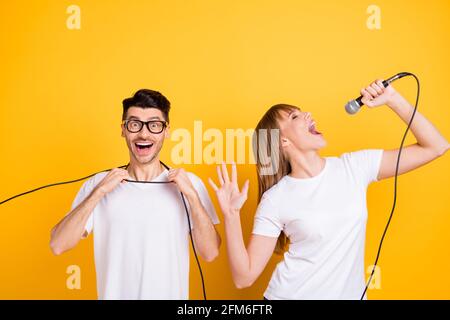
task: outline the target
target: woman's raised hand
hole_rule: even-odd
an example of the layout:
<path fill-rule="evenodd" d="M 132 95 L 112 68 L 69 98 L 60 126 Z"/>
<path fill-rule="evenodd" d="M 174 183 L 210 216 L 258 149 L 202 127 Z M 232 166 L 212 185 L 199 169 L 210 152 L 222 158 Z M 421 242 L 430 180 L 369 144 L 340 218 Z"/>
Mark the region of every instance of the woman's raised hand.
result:
<path fill-rule="evenodd" d="M 226 163 L 222 163 L 222 165 L 217 166 L 217 171 L 220 188 L 215 184 L 211 178 L 208 179 L 211 186 L 215 191 L 222 211 L 225 216 L 230 216 L 238 213 L 247 199 L 248 190 L 249 186 L 249 180 L 246 180 L 240 192 L 237 180 L 237 173 L 236 164 L 232 163 L 231 168 L 232 166 L 231 181 L 228 174 Z"/>

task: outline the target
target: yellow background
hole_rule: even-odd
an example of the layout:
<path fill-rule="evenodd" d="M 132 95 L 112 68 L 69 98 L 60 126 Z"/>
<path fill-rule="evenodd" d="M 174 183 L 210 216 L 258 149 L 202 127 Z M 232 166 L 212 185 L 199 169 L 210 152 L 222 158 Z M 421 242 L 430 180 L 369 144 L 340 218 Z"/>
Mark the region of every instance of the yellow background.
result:
<path fill-rule="evenodd" d="M 412 1 L 166 1 L 5 1 L 0 5 L 1 61 L 0 105 L 1 179 L 0 200 L 45 184 L 73 179 L 126 163 L 129 151 L 120 135 L 121 101 L 142 87 L 160 90 L 172 102 L 171 127 L 193 129 L 194 120 L 203 120 L 203 129 L 252 128 L 271 105 L 281 102 L 295 104 L 312 113 L 329 144 L 321 153 L 326 156 L 366 148 L 396 148 L 406 127 L 397 116 L 386 107 L 362 111 L 351 118 L 343 110 L 345 102 L 359 95 L 359 89 L 377 78 L 387 77 L 401 71 L 416 72 L 422 83 L 419 110 L 435 124 L 446 137 L 450 137 L 450 110 L 448 103 L 450 1 Z M 92 236 L 73 250 L 59 257 L 52 256 L 48 246 L 50 228 L 67 212 L 79 187 L 80 183 L 44 189 L 0 206 L 0 299 L 96 299 Z M 381 290 L 370 290 L 369 299 L 425 298 L 450 299 L 450 224 L 448 183 L 450 176 L 447 156 L 399 178 L 398 205 L 381 255 L 382 285 Z M 260 278 L 251 288 L 240 290 L 233 288 L 224 245 L 219 258 L 212 263 L 202 262 L 209 299 L 260 299 L 279 258 L 273 258 Z M 366 251 L 366 266 L 373 263 L 380 237 L 390 212 L 393 195 L 393 179 L 370 185 L 368 197 L 369 216 Z M 250 234 L 256 205 L 257 187 L 254 165 L 239 165 L 239 180 L 250 178 L 250 195 L 242 213 L 245 240 Z M 81 266 L 82 290 L 66 289 L 66 268 L 70 265 Z M 71 3 L 81 7 L 81 30 L 68 30 L 66 9 Z M 381 30 L 368 30 L 366 9 L 371 3 L 381 7 Z M 412 77 L 395 82 L 394 87 L 413 103 L 417 88 Z M 195 260 L 191 259 L 190 298 L 202 299 L 200 280 Z M 216 174 L 214 165 L 185 165 L 204 180 Z M 161 158 L 170 165 L 170 151 L 175 143 L 167 140 Z M 410 133 L 406 142 L 415 142 Z M 208 186 L 213 201 L 217 205 L 213 192 Z M 224 235 L 222 224 L 218 229 Z"/>

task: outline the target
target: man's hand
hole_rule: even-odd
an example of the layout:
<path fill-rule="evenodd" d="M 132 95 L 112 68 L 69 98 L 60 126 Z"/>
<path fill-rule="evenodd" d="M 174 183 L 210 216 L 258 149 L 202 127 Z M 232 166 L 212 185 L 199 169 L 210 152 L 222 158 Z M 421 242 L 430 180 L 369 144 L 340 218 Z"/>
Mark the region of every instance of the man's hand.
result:
<path fill-rule="evenodd" d="M 115 168 L 108 172 L 108 173 L 98 184 L 95 188 L 94 190 L 99 192 L 102 196 L 105 195 L 110 192 L 114 189 L 121 183 L 125 183 L 127 182 L 123 180 L 126 179 L 132 180 L 127 170 L 119 168 Z"/>
<path fill-rule="evenodd" d="M 192 184 L 186 172 L 183 168 L 171 168 L 169 171 L 168 176 L 168 180 L 175 183 L 180 191 L 188 198 L 192 198 L 198 195 Z"/>

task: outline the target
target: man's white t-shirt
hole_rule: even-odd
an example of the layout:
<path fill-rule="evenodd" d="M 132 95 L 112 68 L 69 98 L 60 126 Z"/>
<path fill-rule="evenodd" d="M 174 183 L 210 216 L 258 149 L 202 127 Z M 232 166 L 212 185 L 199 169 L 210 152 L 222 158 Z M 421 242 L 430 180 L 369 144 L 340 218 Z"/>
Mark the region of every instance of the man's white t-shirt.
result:
<path fill-rule="evenodd" d="M 383 151 L 372 149 L 341 154 L 341 157 L 326 157 L 326 165 L 319 174 L 311 178 L 301 179 L 285 176 L 275 185 L 263 194 L 254 219 L 253 233 L 277 238 L 282 230 L 290 240 L 289 250 L 284 254 L 284 259 L 276 267 L 264 296 L 269 300 L 276 299 L 360 299 L 365 287 L 364 254 L 367 214 L 366 191 L 369 184 L 377 179 Z"/>
<path fill-rule="evenodd" d="M 178 189 L 174 183 L 162 184 L 151 184 L 127 182 L 117 186 L 114 190 L 104 196 L 95 208 L 87 221 L 85 229 L 88 233 L 94 232 L 94 249 L 97 283 L 98 299 L 188 299 L 189 291 L 189 230 L 186 212 Z M 220 223 L 203 182 L 191 172 L 187 173 L 205 209 L 214 224 Z M 85 182 L 78 193 L 72 205 L 72 210 L 88 196 L 95 186 L 106 176 L 107 172 L 101 172 Z M 168 181 L 168 170 L 164 171 L 152 181 Z M 190 217 L 192 227 L 193 223 Z"/>

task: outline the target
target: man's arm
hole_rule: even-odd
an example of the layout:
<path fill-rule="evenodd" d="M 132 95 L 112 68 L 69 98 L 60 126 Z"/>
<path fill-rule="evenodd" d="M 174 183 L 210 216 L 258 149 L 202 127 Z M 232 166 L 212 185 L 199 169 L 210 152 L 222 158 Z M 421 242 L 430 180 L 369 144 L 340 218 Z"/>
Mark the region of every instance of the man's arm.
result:
<path fill-rule="evenodd" d="M 202 204 L 199 196 L 189 179 L 184 169 L 171 169 L 169 172 L 169 181 L 175 182 L 189 204 L 191 210 L 191 214 L 193 229 L 192 233 L 195 247 L 196 250 L 204 260 L 209 262 L 214 260 L 218 256 L 221 240 L 210 218 Z"/>
<path fill-rule="evenodd" d="M 218 256 L 221 239 L 204 207 L 201 202 L 197 192 L 195 190 L 195 195 L 186 198 L 189 203 L 191 210 L 192 223 L 194 227 L 192 233 L 195 246 L 202 258 L 209 262 L 214 260 Z"/>
<path fill-rule="evenodd" d="M 59 255 L 75 247 L 83 236 L 86 237 L 85 226 L 94 209 L 103 196 L 112 190 L 125 179 L 130 179 L 128 172 L 123 169 L 115 168 L 108 173 L 103 179 L 83 201 L 59 222 L 51 231 L 50 248 L 55 255 Z"/>
<path fill-rule="evenodd" d="M 67 215 L 52 229 L 51 233 L 50 248 L 55 255 L 59 255 L 71 249 L 76 246 L 82 237 L 86 237 L 87 233 L 85 230 L 85 226 L 92 212 L 102 197 L 101 193 L 96 189 L 94 189 L 89 196 L 84 199 L 78 206 Z"/>

